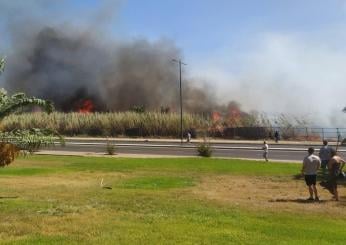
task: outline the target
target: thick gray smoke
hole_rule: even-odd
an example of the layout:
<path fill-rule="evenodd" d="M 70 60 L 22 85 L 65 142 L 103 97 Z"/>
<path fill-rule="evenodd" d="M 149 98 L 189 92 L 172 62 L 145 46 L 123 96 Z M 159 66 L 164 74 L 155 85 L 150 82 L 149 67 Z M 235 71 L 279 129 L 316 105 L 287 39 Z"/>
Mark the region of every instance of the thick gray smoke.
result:
<path fill-rule="evenodd" d="M 7 65 L 5 73 L 0 77 L 6 88 L 12 91 L 24 91 L 28 94 L 53 100 L 57 108 L 64 111 L 77 110 L 85 100 L 92 100 L 97 110 L 102 111 L 128 110 L 134 106 L 143 106 L 149 110 L 157 110 L 162 106 L 178 110 L 179 100 L 178 67 L 170 59 L 183 57 L 182 53 L 171 40 L 150 41 L 142 39 L 124 41 L 111 32 L 109 27 L 114 28 L 115 24 L 110 21 L 116 14 L 111 11 L 117 8 L 117 0 L 100 0 L 96 3 L 102 3 L 90 16 L 80 12 L 74 16 L 64 14 L 67 8 L 59 9 L 65 2 L 68 6 L 73 1 L 19 0 L 0 0 L 0 55 L 7 54 Z M 266 33 L 248 38 L 252 41 L 243 49 L 228 52 L 227 49 L 215 58 L 210 57 L 193 61 L 193 65 L 187 67 L 194 78 L 183 72 L 184 109 L 196 113 L 214 110 L 227 111 L 220 103 L 227 105 L 229 100 L 234 100 L 240 103 L 246 111 L 256 110 L 271 115 L 290 114 L 301 119 L 308 118 L 313 126 L 344 127 L 346 115 L 340 111 L 345 106 L 344 93 L 346 88 L 344 67 L 346 63 L 346 51 L 341 48 L 346 39 L 338 27 L 334 33 L 330 34 L 322 32 L 317 37 L 293 33 Z M 204 80 L 212 81 L 216 91 L 205 85 Z M 55 10 L 48 11 L 47 6 Z M 196 79 L 196 74 L 203 79 Z M 218 93 L 218 100 L 213 96 Z"/>
<path fill-rule="evenodd" d="M 0 0 L 0 16 L 5 24 L 0 30 L 10 45 L 4 52 L 7 56 L 7 66 L 3 77 L 4 85 L 10 92 L 23 91 L 30 95 L 52 100 L 58 110 L 71 111 L 76 110 L 83 105 L 83 101 L 90 100 L 95 104 L 95 111 L 110 111 L 127 110 L 135 106 L 143 106 L 148 110 L 158 110 L 161 106 L 177 110 L 179 103 L 179 72 L 178 65 L 172 62 L 173 58 L 181 58 L 182 54 L 172 41 L 164 39 L 152 42 L 145 39 L 138 39 L 125 41 L 108 34 L 109 21 L 113 17 L 109 10 L 114 9 L 116 1 L 103 1 L 92 17 L 80 24 L 72 19 L 65 20 L 51 18 L 43 13 L 47 12 L 45 2 L 28 0 L 29 4 L 24 4 L 19 1 L 8 2 Z M 184 104 L 185 110 L 193 112 L 201 112 L 210 111 L 215 104 L 211 90 L 203 90 L 203 83 L 199 82 L 198 88 L 183 72 L 184 78 Z M 72 22 L 76 24 L 71 26 L 65 23 Z"/>
<path fill-rule="evenodd" d="M 84 100 L 89 99 L 95 103 L 96 110 L 103 111 L 127 110 L 134 106 L 143 106 L 149 110 L 158 109 L 162 106 L 167 107 L 176 107 L 178 100 L 178 66 L 172 62 L 172 58 L 181 56 L 179 51 L 172 42 L 165 40 L 154 42 L 149 42 L 145 40 L 136 40 L 126 43 L 113 40 L 102 41 L 90 32 L 78 32 L 71 30 L 62 30 L 50 27 L 34 28 L 30 35 L 23 40 L 11 45 L 14 51 L 8 59 L 8 66 L 6 72 L 6 87 L 12 91 L 24 91 L 28 94 L 52 100 L 58 109 L 65 111 L 75 110 Z M 184 81 L 185 105 L 187 110 L 197 112 L 208 110 L 213 104 L 211 97 L 201 89 L 192 87 L 188 81 Z M 198 103 L 202 99 L 204 103 Z"/>

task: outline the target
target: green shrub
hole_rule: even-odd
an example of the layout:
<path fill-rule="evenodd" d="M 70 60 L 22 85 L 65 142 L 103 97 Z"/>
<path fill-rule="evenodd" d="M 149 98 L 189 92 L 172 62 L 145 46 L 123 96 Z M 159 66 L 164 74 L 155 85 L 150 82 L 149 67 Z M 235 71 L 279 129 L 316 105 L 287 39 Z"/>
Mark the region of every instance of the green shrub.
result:
<path fill-rule="evenodd" d="M 106 151 L 107 154 L 110 155 L 115 155 L 116 149 L 115 143 L 114 145 L 111 141 L 107 140 Z"/>
<path fill-rule="evenodd" d="M 204 142 L 199 144 L 197 148 L 198 154 L 199 156 L 206 157 L 211 157 L 212 153 L 212 150 L 210 144 L 208 142 L 204 141 Z"/>

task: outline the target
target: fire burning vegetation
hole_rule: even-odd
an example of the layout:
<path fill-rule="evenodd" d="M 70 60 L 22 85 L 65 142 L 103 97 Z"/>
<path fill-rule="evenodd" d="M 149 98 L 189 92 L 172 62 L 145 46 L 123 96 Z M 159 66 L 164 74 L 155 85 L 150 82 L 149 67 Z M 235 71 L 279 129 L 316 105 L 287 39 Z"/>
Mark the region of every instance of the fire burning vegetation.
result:
<path fill-rule="evenodd" d="M 57 27 L 36 27 L 25 40 L 18 39 L 12 44 L 14 52 L 8 59 L 9 64 L 6 73 L 5 86 L 11 91 L 23 91 L 30 95 L 41 97 L 53 101 L 57 109 L 64 112 L 79 112 L 83 113 L 125 111 L 140 107 L 147 111 L 159 111 L 161 107 L 168 108 L 168 111 L 174 112 L 178 106 L 178 68 L 171 63 L 171 57 L 180 57 L 181 53 L 172 42 L 165 40 L 154 42 L 143 40 L 136 40 L 126 43 L 112 40 L 100 41 L 93 32 L 80 32 L 70 29 L 61 29 Z M 235 102 L 224 105 L 220 104 L 214 96 L 212 90 L 203 88 L 203 82 L 187 78 L 184 82 L 183 93 L 184 110 L 189 113 L 200 114 L 208 117 L 212 115 L 225 118 L 228 125 L 241 126 L 243 119 L 249 115 L 240 110 L 240 105 Z M 192 84 L 202 84 L 201 88 Z"/>
<path fill-rule="evenodd" d="M 50 20 L 38 21 L 32 21 L 33 17 L 29 14 L 28 18 L 23 19 L 16 17 L 8 16 L 8 28 L 6 33 L 11 41 L 7 59 L 8 64 L 4 79 L 4 87 L 11 92 L 22 91 L 31 96 L 35 96 L 53 101 L 57 111 L 86 113 L 95 112 L 109 112 L 128 111 L 134 108 L 140 108 L 146 111 L 158 111 L 163 108 L 168 112 L 177 112 L 179 95 L 178 88 L 178 68 L 171 62 L 172 58 L 182 57 L 182 53 L 172 41 L 163 39 L 154 42 L 143 39 L 138 39 L 125 42 L 107 36 L 101 23 L 94 29 L 75 27 L 67 27 L 61 24 L 53 24 Z M 204 81 L 193 79 L 185 74 L 183 84 L 183 99 L 184 111 L 188 113 L 199 114 L 209 118 L 212 115 L 219 115 L 218 124 L 222 121 L 239 127 L 242 123 L 242 118 L 247 118 L 248 114 L 240 111 L 240 106 L 233 102 L 223 106 L 215 96 L 212 89 L 203 89 L 206 85 Z"/>
<path fill-rule="evenodd" d="M 81 107 L 77 107 L 76 111 L 80 113 L 89 113 L 93 112 L 95 107 L 94 106 L 93 102 L 91 100 L 87 99 L 83 101 L 82 102 L 80 106 Z"/>
<path fill-rule="evenodd" d="M 113 40 L 101 41 L 92 33 L 48 27 L 41 27 L 38 32 L 33 31 L 25 41 L 18 40 L 12 44 L 15 51 L 8 59 L 9 64 L 6 73 L 6 86 L 10 91 L 18 90 L 53 101 L 57 109 L 63 111 L 97 111 L 101 112 L 110 111 L 125 111 L 135 106 L 142 106 L 148 110 L 156 110 L 162 106 L 168 106 L 176 109 L 178 94 L 178 76 L 177 68 L 171 62 L 171 57 L 178 57 L 182 55 L 172 42 L 165 40 L 154 42 L 149 42 L 145 40 L 136 40 L 127 43 L 117 42 Z M 185 109 L 190 112 L 207 112 L 217 104 L 212 98 L 213 96 L 200 88 L 192 86 L 188 79 L 184 84 L 185 99 L 184 104 Z M 203 104 L 197 102 L 203 100 Z"/>
<path fill-rule="evenodd" d="M 174 112 L 178 104 L 177 68 L 171 62 L 170 57 L 180 56 L 179 50 L 169 41 L 164 40 L 153 43 L 143 40 L 138 40 L 128 43 L 119 43 L 115 46 L 110 44 L 117 42 L 102 43 L 91 33 L 81 33 L 48 27 L 44 27 L 37 32 L 33 32 L 25 42 L 18 41 L 13 43 L 15 52 L 8 60 L 9 64 L 6 73 L 6 86 L 10 91 L 18 90 L 53 101 L 57 109 L 64 112 L 80 112 L 84 113 L 95 112 L 128 111 L 135 107 L 141 107 L 148 111 L 157 111 L 164 106 Z M 229 124 L 240 125 L 241 118 L 248 115 L 241 111 L 239 104 L 232 102 L 227 105 L 222 105 L 218 103 L 211 90 L 206 90 L 192 85 L 191 79 L 187 79 L 184 83 L 184 110 L 191 113 L 203 114 L 209 116 L 214 112 L 227 119 Z"/>
<path fill-rule="evenodd" d="M 77 112 L 81 113 L 104 112 L 125 112 L 129 111 L 154 113 L 158 112 L 172 114 L 177 112 L 179 101 L 178 68 L 171 62 L 172 58 L 182 57 L 182 53 L 172 41 L 164 39 L 156 41 L 149 41 L 145 39 L 137 39 L 129 41 L 125 41 L 107 36 L 102 25 L 97 28 L 68 27 L 62 24 L 54 24 L 48 20 L 42 21 L 31 21 L 31 16 L 21 19 L 16 17 L 8 16 L 7 31 L 11 43 L 7 57 L 8 66 L 4 75 L 4 87 L 11 92 L 22 91 L 29 95 L 38 97 L 53 101 L 57 110 L 61 112 Z M 226 127 L 270 126 L 269 120 L 258 113 L 254 112 L 247 113 L 241 110 L 241 106 L 230 98 L 230 103 L 222 103 L 215 95 L 213 89 L 204 89 L 207 85 L 201 80 L 197 80 L 185 74 L 183 84 L 183 102 L 184 112 L 188 115 L 196 115 L 203 120 L 209 120 L 209 127 L 214 131 L 221 131 Z M 192 125 L 185 125 L 184 129 L 195 127 Z M 98 26 L 93 23 L 93 27 Z"/>

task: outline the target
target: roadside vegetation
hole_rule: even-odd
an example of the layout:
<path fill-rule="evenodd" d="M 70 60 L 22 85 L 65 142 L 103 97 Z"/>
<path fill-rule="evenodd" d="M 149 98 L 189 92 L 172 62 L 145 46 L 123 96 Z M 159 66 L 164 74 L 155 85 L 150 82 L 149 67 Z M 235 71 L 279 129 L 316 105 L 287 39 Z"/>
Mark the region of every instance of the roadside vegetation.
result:
<path fill-rule="evenodd" d="M 154 112 L 140 111 L 138 109 L 125 112 L 83 113 L 73 112 L 69 113 L 55 112 L 50 114 L 39 112 L 10 115 L 3 120 L 2 126 L 4 130 L 9 131 L 16 129 L 47 128 L 66 136 L 81 136 L 112 137 L 116 136 L 137 137 L 180 137 L 180 114 L 172 112 Z M 265 115 L 253 114 L 247 114 L 242 119 L 238 119 L 236 124 L 231 118 L 217 119 L 211 117 L 207 114 L 203 115 L 184 113 L 183 121 L 184 135 L 189 131 L 193 137 L 204 137 L 206 136 L 236 139 L 261 139 L 274 137 L 274 132 L 279 126 L 282 139 L 308 140 L 306 139 L 315 140 L 320 138 L 320 132 L 309 132 L 305 125 L 303 128 L 303 123 L 282 115 L 275 121 L 275 126 Z"/>
<path fill-rule="evenodd" d="M 55 131 L 47 129 L 45 125 L 41 127 L 35 128 L 31 127 L 23 129 L 24 128 L 15 128 L 8 130 L 2 126 L 3 121 L 7 116 L 22 112 L 26 108 L 34 106 L 49 114 L 54 110 L 53 104 L 49 101 L 48 101 L 33 97 L 29 97 L 23 93 L 15 93 L 10 96 L 4 88 L 0 88 L 0 168 L 10 164 L 21 151 L 32 152 L 40 148 L 40 147 L 54 144 L 54 139 L 57 135 L 63 143 L 63 139 Z M 5 66 L 5 59 L 0 56 L 0 75 L 4 72 Z"/>
<path fill-rule="evenodd" d="M 300 164 L 265 163 L 253 161 L 200 158 L 160 159 L 136 159 L 88 157 L 30 156 L 18 159 L 10 166 L 0 170 L 0 236 L 2 244 L 314 244 L 344 244 L 346 237 L 344 230 L 346 223 L 346 194 L 344 186 L 340 186 L 341 198 L 340 203 L 329 201 L 329 193 L 321 191 L 321 203 L 304 203 L 307 190 L 303 180 L 295 178 L 300 169 Z M 102 188 L 100 180 L 112 189 Z"/>
<path fill-rule="evenodd" d="M 208 143 L 206 139 L 205 138 L 203 142 L 198 144 L 197 149 L 198 155 L 204 157 L 211 157 L 212 155 L 212 151 L 209 141 Z"/>
<path fill-rule="evenodd" d="M 23 129 L 41 127 L 45 126 L 58 132 L 63 135 L 70 136 L 82 135 L 95 136 L 151 136 L 176 137 L 180 135 L 180 115 L 175 113 L 145 112 L 141 113 L 133 112 L 96 113 L 65 113 L 55 112 L 50 114 L 44 113 L 27 113 L 20 115 L 12 115 L 6 118 L 3 123 L 3 127 L 7 130 L 19 128 Z M 191 114 L 185 114 L 183 120 L 184 129 L 203 129 L 207 122 L 201 117 Z"/>

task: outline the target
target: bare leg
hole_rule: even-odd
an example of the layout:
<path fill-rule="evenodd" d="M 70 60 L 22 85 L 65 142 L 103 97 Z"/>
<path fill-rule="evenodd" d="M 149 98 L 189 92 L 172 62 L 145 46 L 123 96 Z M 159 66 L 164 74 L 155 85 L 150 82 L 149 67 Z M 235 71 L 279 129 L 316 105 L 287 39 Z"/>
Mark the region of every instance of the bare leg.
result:
<path fill-rule="evenodd" d="M 336 201 L 339 201 L 339 198 L 337 188 L 334 188 L 334 196 Z"/>
<path fill-rule="evenodd" d="M 311 185 L 309 187 L 310 198 L 313 198 L 313 189 Z"/>
<path fill-rule="evenodd" d="M 313 187 L 313 191 L 315 195 L 315 199 L 318 199 L 318 194 L 317 189 L 315 185 L 311 186 Z"/>

